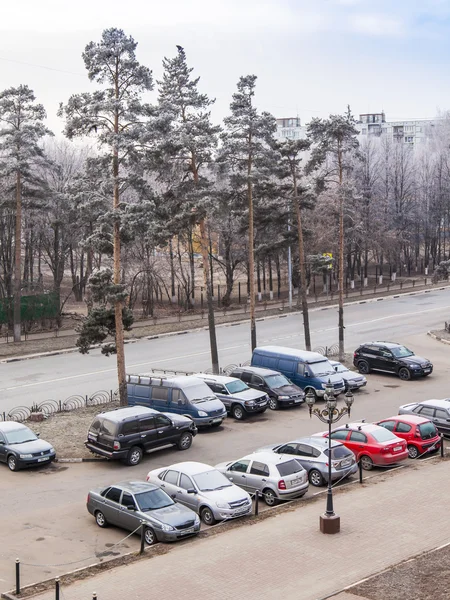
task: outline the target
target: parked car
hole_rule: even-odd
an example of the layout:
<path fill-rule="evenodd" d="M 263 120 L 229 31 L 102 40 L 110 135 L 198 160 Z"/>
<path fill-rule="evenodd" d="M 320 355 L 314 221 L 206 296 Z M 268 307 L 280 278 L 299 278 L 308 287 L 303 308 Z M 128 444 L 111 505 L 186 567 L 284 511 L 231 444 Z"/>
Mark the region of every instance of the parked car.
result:
<path fill-rule="evenodd" d="M 432 421 L 438 430 L 445 435 L 450 435 L 450 398 L 448 399 L 437 399 L 427 400 L 416 403 L 411 403 L 399 407 L 399 415 L 408 414 L 414 414 L 423 417 Z"/>
<path fill-rule="evenodd" d="M 366 374 L 372 371 L 379 371 L 397 374 L 403 380 L 408 380 L 414 377 L 430 375 L 433 370 L 433 365 L 428 359 L 417 356 L 410 350 L 404 346 L 396 343 L 388 342 L 371 342 L 360 346 L 355 350 L 353 363 L 358 369 L 360 373 Z"/>
<path fill-rule="evenodd" d="M 398 437 L 406 440 L 409 458 L 414 459 L 425 453 L 440 449 L 441 439 L 436 427 L 429 419 L 411 414 L 391 417 L 378 422 L 377 424 L 387 429 L 393 433 Z"/>
<path fill-rule="evenodd" d="M 367 385 L 367 379 L 362 375 L 350 370 L 349 368 L 337 361 L 330 360 L 330 363 L 336 372 L 343 378 L 345 387 L 345 391 L 351 390 L 352 391 L 358 390 L 363 387 Z"/>
<path fill-rule="evenodd" d="M 195 511 L 206 525 L 213 525 L 216 521 L 235 518 L 247 515 L 252 512 L 252 503 L 249 494 L 231 482 L 215 468 L 207 464 L 196 462 L 183 462 L 150 471 L 147 476 L 147 481 L 160 487 L 170 495 L 174 495 L 177 502 L 181 503 Z"/>
<path fill-rule="evenodd" d="M 85 445 L 91 452 L 112 460 L 121 460 L 131 467 L 140 463 L 145 452 L 166 446 L 173 445 L 180 450 L 187 450 L 191 446 L 193 438 L 197 433 L 196 424 L 189 418 L 181 415 L 167 414 L 142 406 L 133 406 L 114 410 L 101 413 L 95 417 L 89 428 Z"/>
<path fill-rule="evenodd" d="M 278 455 L 272 452 L 256 452 L 235 461 L 221 463 L 215 467 L 231 481 L 240 487 L 251 493 L 261 492 L 267 505 L 272 506 L 281 500 L 288 500 L 301 497 L 306 493 L 309 485 L 307 473 L 298 460 L 289 455 Z"/>
<path fill-rule="evenodd" d="M 222 401 L 228 413 L 236 419 L 241 420 L 252 414 L 265 412 L 268 405 L 268 397 L 266 393 L 257 391 L 251 388 L 238 378 L 233 377 L 205 374 L 196 374 L 195 376 L 204 381 L 215 395 Z"/>
<path fill-rule="evenodd" d="M 183 505 L 175 502 L 170 496 L 156 486 L 146 482 L 135 481 L 121 483 L 89 491 L 87 499 L 87 509 L 95 518 L 97 525 L 103 528 L 110 524 L 141 534 L 141 522 L 144 521 L 144 536 L 146 544 L 151 545 L 158 541 L 165 542 L 172 542 L 200 532 L 200 519 L 196 513 Z"/>
<path fill-rule="evenodd" d="M 339 441 L 355 454 L 357 460 L 361 462 L 362 468 L 366 470 L 371 470 L 374 465 L 379 466 L 387 466 L 395 464 L 408 458 L 408 453 L 406 441 L 398 437 L 388 430 L 378 425 L 362 422 L 350 423 L 332 430 L 331 438 Z M 317 434 L 328 438 L 328 431 L 321 434 Z"/>
<path fill-rule="evenodd" d="M 55 459 L 56 453 L 51 444 L 41 439 L 33 431 L 23 424 L 13 421 L 0 422 L 0 462 L 6 463 L 11 471 L 16 471 L 22 468 L 50 463 Z"/>
<path fill-rule="evenodd" d="M 328 440 L 320 437 L 304 437 L 286 443 L 263 447 L 256 452 L 265 452 L 270 451 L 274 453 L 286 455 L 293 455 L 308 473 L 309 483 L 314 486 L 321 486 L 328 483 L 329 453 Z M 331 478 L 332 482 L 345 478 L 357 472 L 358 466 L 354 453 L 337 440 L 331 440 Z"/>
<path fill-rule="evenodd" d="M 255 366 L 273 369 L 283 374 L 295 384 L 302 388 L 306 394 L 310 389 L 318 397 L 323 397 L 328 381 L 332 385 L 336 396 L 345 391 L 344 381 L 341 376 L 335 372 L 328 359 L 324 356 L 316 352 L 312 352 L 278 346 L 265 346 L 254 349 L 251 361 L 251 366 Z"/>
<path fill-rule="evenodd" d="M 148 375 L 127 375 L 128 405 L 133 406 L 138 405 L 148 407 L 163 412 L 173 413 L 191 418 L 198 427 L 207 426 L 219 427 L 227 414 L 225 407 L 221 401 L 215 396 L 204 382 L 197 377 L 187 376 L 168 377 L 163 374 L 159 375 L 152 374 Z"/>
<path fill-rule="evenodd" d="M 276 410 L 281 407 L 297 405 L 298 406 L 304 402 L 305 395 L 302 389 L 290 381 L 285 375 L 273 370 L 264 368 L 248 366 L 234 368 L 229 376 L 239 378 L 250 387 L 265 392 L 269 398 L 268 405 L 271 410 Z"/>

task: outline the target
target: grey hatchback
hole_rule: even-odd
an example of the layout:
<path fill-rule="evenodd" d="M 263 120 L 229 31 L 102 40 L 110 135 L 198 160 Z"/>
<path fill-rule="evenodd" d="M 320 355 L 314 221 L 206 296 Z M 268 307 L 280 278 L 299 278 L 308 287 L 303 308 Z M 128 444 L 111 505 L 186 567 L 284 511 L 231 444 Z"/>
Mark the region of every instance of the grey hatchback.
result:
<path fill-rule="evenodd" d="M 314 486 L 321 486 L 328 482 L 328 464 L 329 458 L 328 439 L 319 437 L 303 437 L 284 444 L 279 444 L 262 448 L 256 452 L 264 452 L 271 451 L 278 454 L 293 455 L 308 473 L 309 482 Z M 332 440 L 331 445 L 331 478 L 333 482 L 344 478 L 357 472 L 358 467 L 354 453 L 339 442 Z"/>
<path fill-rule="evenodd" d="M 125 482 L 88 492 L 87 509 L 95 518 L 97 525 L 103 528 L 110 524 L 118 526 L 133 532 L 140 533 L 141 521 L 145 521 L 145 529 L 144 536 L 146 544 L 151 545 L 158 541 L 169 542 L 184 538 L 198 533 L 200 529 L 200 519 L 192 510 L 174 501 L 170 496 L 156 486 L 146 482 L 136 481 L 132 482 Z"/>

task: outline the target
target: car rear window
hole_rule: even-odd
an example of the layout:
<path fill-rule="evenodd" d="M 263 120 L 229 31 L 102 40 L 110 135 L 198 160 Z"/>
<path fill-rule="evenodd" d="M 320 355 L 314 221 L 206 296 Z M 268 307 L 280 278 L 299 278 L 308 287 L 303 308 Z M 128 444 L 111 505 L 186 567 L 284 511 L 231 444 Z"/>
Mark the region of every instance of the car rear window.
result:
<path fill-rule="evenodd" d="M 352 455 L 352 452 L 344 446 L 340 446 L 332 447 L 331 452 L 331 458 L 334 459 L 340 459 L 345 458 Z M 329 454 L 329 450 L 327 448 L 325 451 L 324 449 L 324 453 L 328 458 Z"/>
<path fill-rule="evenodd" d="M 293 459 L 276 465 L 277 469 L 281 476 L 286 476 L 294 474 L 299 472 L 303 470 L 302 466 L 297 460 Z"/>
<path fill-rule="evenodd" d="M 375 440 L 375 441 L 380 442 L 393 441 L 398 438 L 390 431 L 384 428 L 380 427 L 379 429 L 373 430 L 370 433 Z"/>
<path fill-rule="evenodd" d="M 105 418 L 96 418 L 93 422 L 90 427 L 90 431 L 99 434 L 104 434 L 114 436 L 117 432 L 117 423 L 109 420 Z"/>
<path fill-rule="evenodd" d="M 430 423 L 426 423 L 419 425 L 419 429 L 420 433 L 422 439 L 430 439 L 438 435 L 437 429 L 433 423 L 429 422 Z"/>

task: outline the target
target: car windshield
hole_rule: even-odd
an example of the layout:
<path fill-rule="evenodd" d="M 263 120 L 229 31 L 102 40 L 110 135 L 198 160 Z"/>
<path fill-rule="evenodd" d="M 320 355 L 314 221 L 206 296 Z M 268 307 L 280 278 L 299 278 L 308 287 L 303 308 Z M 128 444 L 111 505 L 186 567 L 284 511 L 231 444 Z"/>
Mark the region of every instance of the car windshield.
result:
<path fill-rule="evenodd" d="M 434 424 L 430 422 L 419 425 L 419 429 L 420 433 L 422 439 L 430 439 L 438 435 L 438 434 L 437 430 Z"/>
<path fill-rule="evenodd" d="M 375 430 L 370 431 L 370 433 L 374 439 L 378 442 L 380 442 L 393 441 L 397 439 L 397 435 L 396 437 L 391 431 L 382 427 L 380 427 Z"/>
<path fill-rule="evenodd" d="M 339 445 L 339 446 L 332 447 L 331 452 L 331 458 L 334 459 L 341 459 L 352 456 L 353 453 L 343 445 Z M 324 449 L 324 453 L 328 458 L 329 454 L 329 450 L 327 448 L 325 451 Z"/>
<path fill-rule="evenodd" d="M 280 375 L 271 375 L 266 377 L 265 380 L 270 389 L 274 389 L 282 387 L 287 385 L 291 385 L 291 383 L 284 375 L 278 374 Z"/>
<path fill-rule="evenodd" d="M 173 500 L 162 490 L 156 489 L 136 494 L 135 497 L 137 504 L 141 511 L 146 512 L 154 510 L 163 508 L 174 504 Z"/>
<path fill-rule="evenodd" d="M 6 440 L 8 444 L 18 444 L 38 440 L 37 436 L 29 429 L 26 427 L 10 431 L 4 433 Z"/>
<path fill-rule="evenodd" d="M 409 357 L 414 355 L 414 353 L 407 348 L 403 346 L 399 346 L 390 349 L 393 355 L 398 358 Z"/>
<path fill-rule="evenodd" d="M 303 470 L 302 466 L 297 460 L 293 459 L 276 465 L 277 469 L 281 476 L 286 476 L 294 474 L 299 472 Z"/>
<path fill-rule="evenodd" d="M 334 365 L 335 372 L 342 373 L 349 371 L 349 369 L 343 365 L 341 364 L 336 364 L 338 365 Z"/>
<path fill-rule="evenodd" d="M 197 474 L 193 478 L 199 490 L 204 492 L 208 491 L 212 491 L 229 487 L 233 485 L 224 475 L 214 468 L 213 470 L 212 470 Z"/>
<path fill-rule="evenodd" d="M 308 368 L 313 376 L 323 376 L 331 374 L 335 372 L 331 364 L 327 359 L 322 361 L 313 363 L 308 363 Z"/>
<path fill-rule="evenodd" d="M 226 384 L 225 386 L 230 394 L 238 393 L 249 389 L 249 387 L 242 381 L 238 379 L 237 380 Z"/>
<path fill-rule="evenodd" d="M 211 400 L 216 399 L 216 395 L 212 395 L 210 388 L 206 384 L 200 384 L 184 388 L 183 391 L 188 400 L 194 404 L 202 403 Z"/>

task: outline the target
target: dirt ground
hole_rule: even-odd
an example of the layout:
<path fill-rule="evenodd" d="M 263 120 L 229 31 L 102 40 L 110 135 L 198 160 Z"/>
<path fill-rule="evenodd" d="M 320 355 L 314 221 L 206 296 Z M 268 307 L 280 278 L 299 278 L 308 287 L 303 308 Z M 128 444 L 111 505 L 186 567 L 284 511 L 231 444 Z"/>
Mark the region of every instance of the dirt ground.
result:
<path fill-rule="evenodd" d="M 349 594 L 355 594 L 355 600 L 358 598 L 370 600 L 403 600 L 407 598 L 418 600 L 447 600 L 450 595 L 448 584 L 450 577 L 450 545 L 439 550 L 421 555 L 416 558 L 400 564 L 348 590 Z M 420 527 L 417 534 L 420 535 Z"/>

